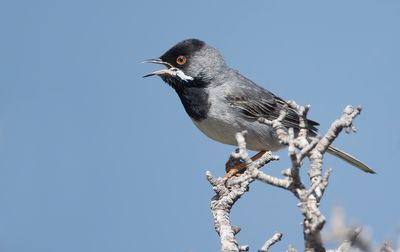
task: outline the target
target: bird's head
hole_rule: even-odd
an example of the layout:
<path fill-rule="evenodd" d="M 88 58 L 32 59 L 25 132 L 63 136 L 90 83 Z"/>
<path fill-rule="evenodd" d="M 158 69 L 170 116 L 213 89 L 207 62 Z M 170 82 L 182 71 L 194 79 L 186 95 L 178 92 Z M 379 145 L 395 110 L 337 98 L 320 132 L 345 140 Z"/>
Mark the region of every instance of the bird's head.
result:
<path fill-rule="evenodd" d="M 180 42 L 164 53 L 161 57 L 144 61 L 146 63 L 152 63 L 164 65 L 165 69 L 155 71 L 142 77 L 147 77 L 157 75 L 161 77 L 166 82 L 176 89 L 183 88 L 186 86 L 207 86 L 211 79 L 213 79 L 220 71 L 226 67 L 225 61 L 217 50 L 209 46 L 203 41 L 196 39 L 188 39 Z"/>

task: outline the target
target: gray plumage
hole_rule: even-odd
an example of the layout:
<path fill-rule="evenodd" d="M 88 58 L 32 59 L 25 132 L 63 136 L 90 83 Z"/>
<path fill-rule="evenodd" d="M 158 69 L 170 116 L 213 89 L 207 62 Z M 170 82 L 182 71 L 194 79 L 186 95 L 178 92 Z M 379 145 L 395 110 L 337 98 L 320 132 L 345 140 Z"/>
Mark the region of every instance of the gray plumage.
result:
<path fill-rule="evenodd" d="M 165 65 L 166 69 L 153 72 L 145 76 L 158 75 L 166 82 L 175 89 L 186 111 L 196 126 L 206 135 L 212 139 L 225 144 L 236 145 L 235 134 L 247 129 L 246 143 L 249 149 L 258 151 L 265 150 L 275 151 L 283 148 L 275 132 L 271 127 L 258 122 L 258 118 L 263 117 L 270 120 L 277 118 L 281 110 L 286 104 L 284 100 L 246 78 L 238 72 L 228 67 L 220 53 L 214 48 L 197 39 L 188 39 L 177 44 L 157 59 L 148 60 L 147 62 Z M 369 173 L 374 173 L 374 171 L 357 159 L 338 149 L 331 147 L 328 151 L 332 154 Z M 282 122 L 285 127 L 292 127 L 297 133 L 299 129 L 299 117 L 294 110 L 289 109 L 288 113 Z M 318 123 L 308 119 L 309 132 L 311 136 L 316 136 Z"/>

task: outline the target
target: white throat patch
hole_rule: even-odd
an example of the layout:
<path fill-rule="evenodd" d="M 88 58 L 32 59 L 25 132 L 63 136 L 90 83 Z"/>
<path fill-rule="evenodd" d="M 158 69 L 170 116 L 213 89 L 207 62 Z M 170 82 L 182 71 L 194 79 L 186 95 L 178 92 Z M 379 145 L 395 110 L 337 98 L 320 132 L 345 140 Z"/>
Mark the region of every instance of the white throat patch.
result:
<path fill-rule="evenodd" d="M 186 82 L 190 80 L 193 80 L 193 77 L 187 75 L 182 71 L 180 69 L 174 68 L 170 68 L 170 73 L 171 75 L 179 77 L 180 79 Z"/>

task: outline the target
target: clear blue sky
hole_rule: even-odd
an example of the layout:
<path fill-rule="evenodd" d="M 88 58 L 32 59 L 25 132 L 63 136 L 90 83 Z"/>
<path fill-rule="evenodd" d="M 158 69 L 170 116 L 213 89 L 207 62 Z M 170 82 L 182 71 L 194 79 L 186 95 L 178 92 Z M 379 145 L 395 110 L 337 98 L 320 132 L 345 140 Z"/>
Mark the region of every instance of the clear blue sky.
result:
<path fill-rule="evenodd" d="M 196 129 L 184 111 L 176 94 L 158 78 L 142 79 L 143 74 L 156 69 L 155 66 L 140 64 L 142 60 L 159 56 L 172 45 L 183 39 L 193 37 L 199 38 L 220 49 L 229 64 L 251 79 L 286 99 L 294 99 L 299 103 L 312 105 L 310 116 L 321 123 L 321 132 L 325 131 L 347 104 L 363 105 L 363 114 L 354 122 L 359 133 L 341 136 L 335 144 L 355 155 L 376 169 L 378 175 L 366 175 L 333 158 L 326 158 L 326 166 L 335 169 L 321 208 L 329 220 L 333 206 L 340 205 L 345 208 L 350 224 L 366 224 L 373 233 L 376 244 L 386 239 L 394 241 L 400 230 L 400 209 L 399 192 L 400 118 L 398 100 L 400 89 L 400 2 L 395 0 L 311 1 L 143 1 L 73 1 L 1 1 L 0 9 L 0 250 L 9 252 L 120 251 L 219 251 L 219 242 L 209 209 L 209 200 L 214 194 L 205 178 L 205 171 L 210 170 L 217 175 L 223 175 L 225 162 L 233 148 L 209 140 Z M 232 222 L 243 227 L 238 237 L 241 243 L 250 244 L 253 251 L 259 248 L 266 238 L 279 229 L 285 237 L 274 249 L 282 252 L 290 243 L 302 250 L 301 217 L 294 197 L 287 192 L 254 182 L 250 192 L 242 198 L 232 212 Z M 270 174 L 277 174 L 289 164 L 284 150 L 278 153 L 282 160 L 265 168 Z"/>

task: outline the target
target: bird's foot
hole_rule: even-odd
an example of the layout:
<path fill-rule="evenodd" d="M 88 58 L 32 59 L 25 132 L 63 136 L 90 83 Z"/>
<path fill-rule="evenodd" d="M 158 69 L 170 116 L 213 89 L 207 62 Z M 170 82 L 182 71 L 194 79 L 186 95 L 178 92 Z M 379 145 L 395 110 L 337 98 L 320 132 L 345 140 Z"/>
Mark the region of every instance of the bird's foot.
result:
<path fill-rule="evenodd" d="M 246 164 L 243 160 L 239 160 L 232 157 L 230 157 L 225 166 L 226 168 L 226 173 L 224 177 L 224 179 L 225 181 L 234 176 L 237 176 L 243 174 L 246 169 Z M 252 161 L 255 161 L 267 152 L 264 150 L 262 151 L 261 151 L 252 157 L 251 158 Z"/>

